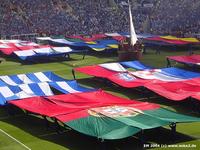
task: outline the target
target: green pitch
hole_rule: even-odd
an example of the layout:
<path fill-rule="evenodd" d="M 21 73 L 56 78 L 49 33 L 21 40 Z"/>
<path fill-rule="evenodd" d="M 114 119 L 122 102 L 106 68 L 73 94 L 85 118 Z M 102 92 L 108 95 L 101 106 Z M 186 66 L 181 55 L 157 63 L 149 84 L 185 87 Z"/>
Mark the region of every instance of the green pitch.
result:
<path fill-rule="evenodd" d="M 68 129 L 63 129 L 62 133 L 58 134 L 54 124 L 50 124 L 48 130 L 45 126 L 44 120 L 39 117 L 25 115 L 21 110 L 17 110 L 15 115 L 8 115 L 7 111 L 2 107 L 0 110 L 0 128 L 8 134 L 16 139 L 32 150 L 84 150 L 103 149 L 101 142 L 94 138 L 89 137 Z M 82 66 L 108 62 L 117 61 L 116 53 L 112 58 L 110 53 L 107 54 L 89 55 L 83 60 L 81 55 L 71 55 L 71 60 L 55 62 L 57 61 L 42 63 L 25 65 L 20 63 L 18 60 L 7 58 L 0 64 L 0 75 L 6 75 L 32 72 L 45 71 L 51 71 L 67 79 L 73 79 L 71 72 L 72 68 Z M 186 124 L 177 124 L 177 134 L 175 139 L 171 139 L 170 131 L 168 127 L 152 130 L 148 130 L 144 131 L 144 136 L 146 143 L 144 146 L 148 149 L 152 148 L 155 149 L 163 149 L 161 146 L 172 146 L 173 148 L 169 147 L 164 149 L 186 149 L 179 146 L 191 146 L 195 145 L 197 147 L 191 147 L 188 149 L 200 149 L 200 123 L 188 123 Z M 133 99 L 144 98 L 144 95 L 133 89 L 128 89 L 116 87 L 109 87 L 103 83 L 89 79 L 91 77 L 76 72 L 76 76 L 80 84 L 91 87 L 100 88 L 120 96 Z M 161 55 L 156 55 L 154 51 L 149 51 L 143 56 L 142 61 L 146 64 L 158 67 L 166 67 L 166 56 L 173 55 L 179 55 L 186 54 L 186 51 L 181 51 L 177 52 L 173 51 L 161 51 Z M 139 138 L 140 134 L 136 136 L 121 140 L 113 141 L 105 141 L 107 149 L 125 150 L 142 149 L 142 147 Z M 181 113 L 193 115 L 197 115 L 186 103 L 178 103 L 167 101 L 163 98 L 159 97 L 160 98 L 151 99 L 150 102 L 158 103 L 165 107 Z M 22 150 L 26 148 L 0 131 L 0 150 Z M 179 148 L 173 147 L 173 146 L 178 144 Z M 147 101 L 146 99 L 142 99 L 142 101 Z M 183 64 L 178 66 L 183 67 Z M 195 51 L 196 54 L 200 52 Z"/>

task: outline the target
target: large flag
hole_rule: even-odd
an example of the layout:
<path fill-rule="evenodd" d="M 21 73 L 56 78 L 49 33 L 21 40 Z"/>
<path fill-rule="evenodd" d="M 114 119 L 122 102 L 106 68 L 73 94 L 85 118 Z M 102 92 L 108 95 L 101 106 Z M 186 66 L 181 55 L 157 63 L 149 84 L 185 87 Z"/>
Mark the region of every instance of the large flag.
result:
<path fill-rule="evenodd" d="M 98 91 L 60 95 L 47 97 L 37 97 L 20 100 L 12 101 L 8 102 L 22 109 L 24 109 L 30 112 L 45 116 L 52 117 L 57 119 L 68 127 L 69 127 L 81 133 L 102 139 L 106 139 L 111 140 L 125 138 L 134 135 L 142 130 L 151 129 L 175 123 L 184 122 L 191 122 L 200 121 L 200 118 L 179 114 L 175 112 L 162 108 L 159 105 L 146 102 L 142 102 L 123 98 L 113 95 L 99 89 Z"/>
<path fill-rule="evenodd" d="M 130 39 L 131 37 L 130 41 L 131 39 L 131 44 L 132 46 L 135 45 L 135 44 L 137 41 L 138 40 L 136 34 L 133 23 L 132 15 L 130 2 L 128 0 L 129 6 L 129 16 L 130 22 L 129 20 L 130 24 Z"/>

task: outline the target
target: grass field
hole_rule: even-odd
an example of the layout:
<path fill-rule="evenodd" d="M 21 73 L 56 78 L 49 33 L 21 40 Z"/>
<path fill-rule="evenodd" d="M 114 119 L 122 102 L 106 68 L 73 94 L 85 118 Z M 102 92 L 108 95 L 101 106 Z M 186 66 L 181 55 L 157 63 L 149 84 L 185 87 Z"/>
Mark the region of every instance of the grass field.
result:
<path fill-rule="evenodd" d="M 56 129 L 52 123 L 48 129 L 45 126 L 45 122 L 41 118 L 29 115 L 25 115 L 22 111 L 16 110 L 16 115 L 9 115 L 3 106 L 0 110 L 0 128 L 8 134 L 22 143 L 32 150 L 84 150 L 103 149 L 102 143 L 94 138 L 83 135 L 68 129 L 64 129 L 63 133 L 57 134 Z M 83 60 L 81 55 L 71 55 L 71 59 L 66 61 L 52 62 L 25 65 L 13 59 L 7 58 L 0 64 L 0 75 L 5 75 L 23 73 L 42 71 L 51 71 L 67 79 L 72 79 L 73 77 L 71 73 L 72 68 L 82 66 L 107 62 L 117 61 L 116 55 L 111 56 L 108 52 L 107 54 L 89 55 Z M 190 123 L 184 124 L 177 124 L 177 134 L 175 139 L 172 139 L 168 127 L 164 127 L 159 129 L 147 130 L 144 133 L 146 144 L 150 144 L 148 149 L 152 148 L 155 149 L 162 149 L 159 144 L 163 146 L 177 144 L 175 145 L 181 146 L 184 144 L 193 144 L 197 147 L 191 147 L 188 149 L 200 149 L 200 123 Z M 133 89 L 128 89 L 116 87 L 108 87 L 103 83 L 96 81 L 95 83 L 87 76 L 76 72 L 76 76 L 80 84 L 91 87 L 101 88 L 107 91 L 123 97 L 136 99 L 145 97 L 141 93 Z M 161 51 L 161 55 L 156 55 L 154 51 L 149 50 L 142 58 L 142 62 L 157 67 L 166 67 L 166 56 L 173 55 L 179 55 L 186 54 L 186 51 Z M 139 135 L 122 140 L 110 141 L 105 141 L 107 149 L 125 150 L 142 149 L 141 143 L 139 139 Z M 164 107 L 186 114 L 197 115 L 192 110 L 185 102 L 179 103 L 172 102 L 160 97 L 159 98 L 151 99 L 151 102 L 159 103 Z M 0 150 L 22 150 L 27 149 L 6 135 L 0 132 Z M 167 149 L 187 149 L 185 148 L 164 148 Z M 200 53 L 196 50 L 195 53 Z M 182 67 L 184 65 L 178 65 Z M 146 102 L 146 99 L 142 100 Z"/>

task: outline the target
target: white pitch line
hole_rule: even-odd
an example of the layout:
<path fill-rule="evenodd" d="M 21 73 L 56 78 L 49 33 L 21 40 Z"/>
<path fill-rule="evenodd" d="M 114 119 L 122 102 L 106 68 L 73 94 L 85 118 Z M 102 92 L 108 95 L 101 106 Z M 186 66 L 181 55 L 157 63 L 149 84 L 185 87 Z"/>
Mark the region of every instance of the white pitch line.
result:
<path fill-rule="evenodd" d="M 12 139 L 24 147 L 29 150 L 32 150 L 24 144 L 19 141 L 7 133 L 1 129 L 0 130 L 1 132 L 5 134 Z"/>

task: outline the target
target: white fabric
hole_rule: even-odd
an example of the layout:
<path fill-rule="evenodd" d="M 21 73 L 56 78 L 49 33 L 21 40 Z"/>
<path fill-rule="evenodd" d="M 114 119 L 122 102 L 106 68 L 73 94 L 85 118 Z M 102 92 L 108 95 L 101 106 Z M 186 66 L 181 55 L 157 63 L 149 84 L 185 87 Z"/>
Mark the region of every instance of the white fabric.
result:
<path fill-rule="evenodd" d="M 51 89 L 50 88 L 48 83 L 38 83 L 38 85 L 43 92 L 43 94 L 44 92 L 46 96 L 54 95 Z"/>
<path fill-rule="evenodd" d="M 0 48 L 11 48 L 9 45 L 5 44 L 0 44 Z"/>
<path fill-rule="evenodd" d="M 121 72 L 127 72 L 127 71 L 121 64 L 117 63 L 106 63 L 104 64 L 103 64 L 98 65 L 104 68 L 112 71 Z"/>
<path fill-rule="evenodd" d="M 64 39 L 52 39 L 51 41 L 60 43 L 65 44 L 74 44 L 76 42 L 72 42 Z"/>
<path fill-rule="evenodd" d="M 122 36 L 118 33 L 105 33 L 105 35 L 110 36 Z"/>
<path fill-rule="evenodd" d="M 138 39 L 137 38 L 134 27 L 133 22 L 131 10 L 131 7 L 129 3 L 129 16 L 130 22 L 129 20 L 130 24 L 130 36 L 131 40 L 130 38 L 131 42 L 131 45 L 135 45 Z"/>
<path fill-rule="evenodd" d="M 14 51 L 14 53 L 18 56 L 31 56 L 35 55 L 35 52 L 32 50 L 26 50 L 22 51 Z"/>
<path fill-rule="evenodd" d="M 53 47 L 52 49 L 57 52 L 59 53 L 63 53 L 70 52 L 73 50 L 69 47 Z"/>
<path fill-rule="evenodd" d="M 69 92 L 70 93 L 76 93 L 81 91 L 78 91 L 69 86 L 66 82 L 56 82 L 57 84 L 58 85 L 63 89 Z"/>
<path fill-rule="evenodd" d="M 8 76 L 0 76 L 0 79 L 6 83 L 10 85 L 18 85 Z"/>
<path fill-rule="evenodd" d="M 19 47 L 30 46 L 39 46 L 39 45 L 33 42 L 23 41 L 19 42 L 21 43 L 15 43 L 15 46 Z"/>
<path fill-rule="evenodd" d="M 38 46 L 40 45 L 34 42 L 28 42 L 22 43 L 24 42 L 20 43 L 23 45 L 30 46 Z"/>
<path fill-rule="evenodd" d="M 131 74 L 137 77 L 144 79 L 155 79 L 155 77 L 152 72 L 148 71 L 137 71 L 135 72 L 130 72 Z"/>
<path fill-rule="evenodd" d="M 157 69 L 156 70 L 144 71 L 129 72 L 131 73 L 131 74 L 139 78 L 146 79 L 148 80 L 155 79 L 163 81 L 172 81 L 170 82 L 177 81 L 181 81 L 185 79 L 178 78 L 164 74 L 161 73 L 161 70 Z"/>
<path fill-rule="evenodd" d="M 21 92 L 15 94 L 18 98 L 19 96 L 19 99 L 27 98 L 36 96 L 37 95 L 32 95 L 23 91 L 19 91 Z"/>
<path fill-rule="evenodd" d="M 17 47 L 24 47 L 24 45 L 22 45 L 19 43 L 15 43 L 13 44 Z"/>
<path fill-rule="evenodd" d="M 7 98 L 8 97 L 14 96 L 14 94 L 9 88 L 5 86 L 6 87 L 0 87 L 0 92 L 3 96 L 3 97 Z"/>
<path fill-rule="evenodd" d="M 182 81 L 186 79 L 184 79 L 178 78 L 170 76 L 168 76 L 164 74 L 157 72 L 154 73 L 156 79 L 164 81 L 171 81 L 169 82 Z"/>
<path fill-rule="evenodd" d="M 19 85 L 19 86 L 22 91 L 28 95 L 33 96 L 35 96 L 34 92 L 32 91 L 28 84 L 23 84 Z M 21 97 L 20 96 L 20 98 L 21 98 Z"/>
<path fill-rule="evenodd" d="M 50 82 L 51 81 L 46 75 L 41 72 L 34 73 L 34 75 L 42 82 Z"/>
<path fill-rule="evenodd" d="M 20 74 L 18 75 L 17 75 L 20 80 L 24 82 L 23 83 L 29 84 L 30 83 L 34 83 L 24 74 Z"/>
<path fill-rule="evenodd" d="M 45 48 L 41 48 L 35 49 L 33 51 L 37 53 L 43 53 L 41 54 L 46 53 L 52 53 L 54 51 L 49 47 Z"/>
<path fill-rule="evenodd" d="M 50 37 L 38 37 L 35 39 L 40 40 L 52 40 L 52 38 Z"/>
<path fill-rule="evenodd" d="M 20 40 L 0 40 L 1 43 L 20 43 L 22 41 Z"/>

